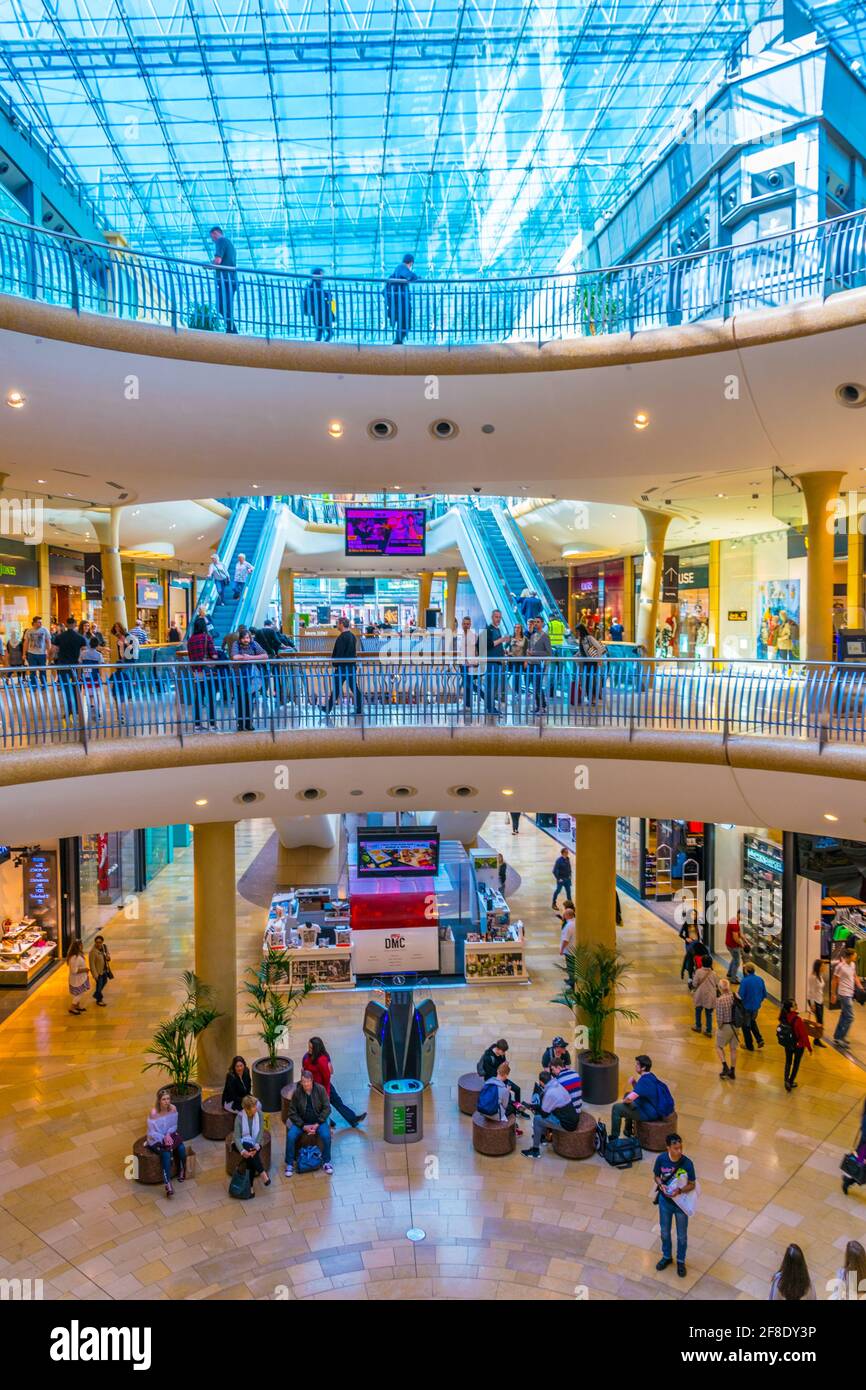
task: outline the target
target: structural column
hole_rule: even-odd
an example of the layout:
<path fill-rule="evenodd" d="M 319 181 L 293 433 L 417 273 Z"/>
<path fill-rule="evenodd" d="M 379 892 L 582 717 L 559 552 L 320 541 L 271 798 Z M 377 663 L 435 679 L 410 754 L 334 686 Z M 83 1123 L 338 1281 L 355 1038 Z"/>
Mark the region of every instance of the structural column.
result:
<path fill-rule="evenodd" d="M 232 821 L 195 825 L 193 839 L 194 875 L 195 974 L 214 990 L 215 1003 L 222 1015 L 198 1038 L 198 1082 L 204 1086 L 217 1086 L 223 1082 L 228 1062 L 237 1052 L 237 989 L 235 826 Z"/>
<path fill-rule="evenodd" d="M 102 601 L 102 626 L 106 634 L 116 622 L 128 628 L 127 616 L 119 541 L 120 523 L 122 508 L 116 505 L 106 514 L 91 514 L 90 519 L 99 542 L 102 567 L 103 594 Z"/>
<path fill-rule="evenodd" d="M 658 620 L 659 598 L 665 541 L 671 517 L 666 514 L 642 508 L 641 513 L 645 526 L 646 538 L 643 556 L 640 599 L 637 617 L 635 641 L 645 647 L 647 657 L 655 657 L 655 638 Z"/>
<path fill-rule="evenodd" d="M 422 571 L 419 575 L 418 622 L 419 627 L 425 626 L 425 614 L 430 605 L 433 577 L 433 571 Z"/>
<path fill-rule="evenodd" d="M 859 495 L 855 491 L 853 495 L 857 503 L 855 514 L 848 517 L 848 545 L 846 587 L 846 627 L 854 629 L 863 629 L 866 625 L 863 600 L 864 547 L 864 537 L 860 529 L 861 521 L 866 525 L 866 514 L 860 512 Z"/>
<path fill-rule="evenodd" d="M 294 572 L 289 569 L 280 569 L 279 574 L 279 585 L 281 602 L 282 626 L 287 633 L 292 631 L 293 627 L 295 607 L 294 586 Z"/>
<path fill-rule="evenodd" d="M 621 619 L 623 625 L 625 641 L 632 642 L 636 641 L 634 602 L 635 592 L 634 557 L 629 555 L 624 557 L 623 566 L 623 599 Z"/>
<path fill-rule="evenodd" d="M 834 656 L 833 596 L 834 574 L 834 537 L 839 490 L 844 472 L 811 472 L 798 475 L 797 479 L 803 490 L 807 513 L 807 574 L 805 659 L 812 661 L 832 661 Z"/>
<path fill-rule="evenodd" d="M 712 648 L 713 655 L 719 655 L 721 624 L 721 611 L 720 596 L 721 586 L 720 541 L 716 540 L 709 543 L 709 566 L 708 585 L 709 589 L 708 612 L 709 643 Z"/>
<path fill-rule="evenodd" d="M 446 570 L 446 585 L 447 589 L 446 596 L 445 627 L 447 631 L 453 629 L 456 619 L 456 607 L 459 578 L 459 570 L 455 568 Z"/>
<path fill-rule="evenodd" d="M 575 848 L 574 885 L 592 883 L 592 891 L 577 892 L 575 896 L 576 930 L 576 943 L 590 947 L 603 946 L 616 950 L 616 821 L 614 817 L 591 815 L 575 815 Z M 604 1049 L 613 1053 L 615 1037 L 614 1018 L 607 1020 L 603 1037 Z"/>

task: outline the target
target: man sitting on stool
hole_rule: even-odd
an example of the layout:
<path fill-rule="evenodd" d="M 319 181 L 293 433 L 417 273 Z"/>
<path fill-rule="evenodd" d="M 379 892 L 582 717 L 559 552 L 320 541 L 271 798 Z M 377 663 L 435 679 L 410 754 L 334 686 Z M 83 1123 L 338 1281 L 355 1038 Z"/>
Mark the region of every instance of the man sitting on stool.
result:
<path fill-rule="evenodd" d="M 317 1134 L 322 1144 L 323 1171 L 328 1174 L 333 1172 L 331 1161 L 331 1135 L 328 1120 L 331 1107 L 324 1087 L 315 1081 L 311 1072 L 305 1069 L 289 1103 L 289 1126 L 286 1134 L 285 1165 L 285 1177 L 293 1176 L 296 1147 L 302 1134 Z"/>
<path fill-rule="evenodd" d="M 572 1132 L 578 1128 L 582 1106 L 581 1082 L 578 1075 L 569 1067 L 564 1066 L 561 1062 L 554 1060 L 549 1067 L 550 1078 L 544 1086 L 539 1109 L 533 1117 L 532 1146 L 522 1151 L 523 1155 L 532 1158 L 539 1158 L 541 1139 L 547 1129 L 552 1128 Z"/>
<path fill-rule="evenodd" d="M 661 1085 L 652 1072 L 652 1060 L 648 1055 L 642 1054 L 636 1057 L 636 1075 L 631 1078 L 629 1090 L 625 1094 L 623 1100 L 612 1104 L 610 1139 L 615 1140 L 619 1138 L 621 1126 L 625 1120 L 625 1134 L 630 1137 L 634 1132 L 635 1122 L 639 1120 L 649 1121 L 665 1119 L 673 1112 L 673 1105 L 663 1114 L 664 1104 L 670 1097 L 665 1086 L 663 1096 Z"/>

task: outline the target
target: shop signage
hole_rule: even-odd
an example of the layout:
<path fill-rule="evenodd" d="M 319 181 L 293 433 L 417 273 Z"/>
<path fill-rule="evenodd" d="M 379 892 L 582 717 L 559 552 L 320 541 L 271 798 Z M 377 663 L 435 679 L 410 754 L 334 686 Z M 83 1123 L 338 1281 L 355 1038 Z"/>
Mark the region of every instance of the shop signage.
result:
<path fill-rule="evenodd" d="M 661 602 L 674 603 L 678 602 L 679 582 L 679 555 L 672 553 L 665 553 L 663 558 Z"/>
<path fill-rule="evenodd" d="M 56 881 L 56 851 L 40 851 L 33 854 L 24 861 L 23 876 L 23 903 L 25 915 L 34 917 L 37 921 L 46 925 L 53 925 L 56 919 L 57 900 Z"/>
<path fill-rule="evenodd" d="M 102 560 L 100 554 L 84 555 L 84 566 L 85 594 L 88 599 L 101 600 L 103 588 Z"/>
<path fill-rule="evenodd" d="M 353 932 L 353 963 L 356 973 L 367 974 L 436 970 L 439 965 L 439 938 L 438 925 L 427 927 L 409 927 L 402 929 L 363 929 Z"/>
<path fill-rule="evenodd" d="M 747 622 L 748 614 L 747 610 L 728 610 L 728 621 L 735 622 Z"/>
<path fill-rule="evenodd" d="M 771 872 L 781 876 L 783 869 L 783 853 L 781 849 L 769 843 L 750 836 L 744 836 L 744 843 L 745 855 L 747 864 L 756 868 Z"/>
<path fill-rule="evenodd" d="M 163 600 L 163 588 L 162 584 L 150 581 L 138 580 L 136 584 L 137 606 L 143 609 L 157 609 L 161 607 Z"/>
<path fill-rule="evenodd" d="M 678 583 L 679 590 L 700 589 L 707 589 L 709 582 L 709 566 L 698 566 L 687 569 L 680 569 Z"/>
<path fill-rule="evenodd" d="M 6 584 L 19 585 L 23 587 L 37 587 L 39 583 L 38 568 L 38 562 L 33 559 L 25 559 L 10 555 L 0 549 L 0 585 Z"/>
<path fill-rule="evenodd" d="M 588 593 L 595 592 L 597 585 L 597 580 L 587 579 L 585 580 L 580 580 L 578 586 L 580 593 Z"/>

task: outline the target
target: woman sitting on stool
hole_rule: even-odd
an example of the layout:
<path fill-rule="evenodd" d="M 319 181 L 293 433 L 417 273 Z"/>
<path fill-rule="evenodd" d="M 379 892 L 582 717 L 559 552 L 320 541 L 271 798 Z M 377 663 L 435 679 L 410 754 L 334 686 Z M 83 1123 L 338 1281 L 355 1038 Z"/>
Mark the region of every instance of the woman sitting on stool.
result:
<path fill-rule="evenodd" d="M 242 1157 L 250 1174 L 251 1188 L 251 1195 L 255 1196 L 254 1187 L 255 1177 L 261 1176 L 266 1187 L 270 1185 L 270 1179 L 264 1169 L 261 1157 L 261 1150 L 263 1139 L 263 1122 L 257 1100 L 248 1094 L 243 1100 L 240 1112 L 237 1116 L 234 1129 L 234 1145 Z"/>
<path fill-rule="evenodd" d="M 222 1095 L 222 1103 L 224 1110 L 236 1114 L 240 1112 L 244 1099 L 252 1094 L 251 1077 L 249 1069 L 243 1057 L 235 1056 L 232 1061 L 231 1066 L 227 1074 Z M 261 1103 L 256 1101 L 259 1109 Z"/>
<path fill-rule="evenodd" d="M 185 1147 L 177 1132 L 178 1122 L 178 1112 L 172 1102 L 169 1090 L 165 1088 L 158 1093 L 155 1107 L 150 1112 L 147 1122 L 147 1147 L 160 1156 L 165 1186 L 166 1196 L 170 1198 L 173 1194 L 172 1177 L 172 1157 L 175 1152 L 178 1158 L 178 1181 L 183 1182 L 186 1177 L 186 1152 Z"/>

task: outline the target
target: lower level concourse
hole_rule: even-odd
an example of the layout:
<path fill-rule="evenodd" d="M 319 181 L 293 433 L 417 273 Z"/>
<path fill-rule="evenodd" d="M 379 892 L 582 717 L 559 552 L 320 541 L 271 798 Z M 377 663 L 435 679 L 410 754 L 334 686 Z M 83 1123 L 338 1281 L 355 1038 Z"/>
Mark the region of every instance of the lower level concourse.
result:
<path fill-rule="evenodd" d="M 367 1118 L 355 1129 L 337 1117 L 332 1150 L 333 1172 L 283 1174 L 284 1127 L 279 1112 L 268 1117 L 274 1146 L 269 1187 L 256 1183 L 256 1201 L 232 1201 L 227 1193 L 224 1144 L 194 1139 L 195 1170 L 168 1201 L 162 1186 L 136 1183 L 129 1156 L 144 1127 L 162 1073 L 142 1070 L 154 1028 L 179 1003 L 181 974 L 193 960 L 193 849 L 181 849 L 140 898 L 104 925 L 113 971 L 101 1009 L 88 996 L 86 1014 L 71 1016 L 65 967 L 57 970 L 0 1023 L 0 1275 L 41 1280 L 45 1300 L 369 1300 L 764 1300 L 788 1244 L 802 1247 L 818 1299 L 826 1299 L 852 1239 L 866 1243 L 864 1188 L 843 1194 L 839 1166 L 861 1123 L 866 1072 L 830 1046 L 804 1057 L 796 1090 L 786 1091 L 773 1001 L 762 1006 L 763 1050 L 738 1053 L 735 1081 L 721 1080 L 713 1039 L 693 1032 L 694 1008 L 681 973 L 682 943 L 671 927 L 639 902 L 623 896 L 618 946 L 631 965 L 616 1002 L 640 1017 L 616 1020 L 622 1090 L 638 1054 L 647 1054 L 673 1094 L 685 1151 L 695 1167 L 701 1193 L 689 1225 L 687 1273 L 659 1269 L 659 1220 L 652 1199 L 652 1153 L 629 1169 L 612 1168 L 597 1155 L 575 1163 L 543 1146 L 539 1160 L 525 1158 L 533 1122 L 517 1119 L 524 1132 L 512 1153 L 492 1158 L 473 1151 L 472 1119 L 457 1110 L 457 1083 L 495 1039 L 507 1038 L 513 1078 L 528 1097 L 551 1039 L 573 1033 L 570 1015 L 554 998 L 561 987 L 559 918 L 551 911 L 551 839 L 525 817 L 516 836 L 501 812 L 483 822 L 481 840 L 508 860 L 510 906 L 524 921 L 529 982 L 430 988 L 440 1016 L 435 1071 L 424 1101 L 423 1141 L 408 1146 L 383 1142 L 383 1096 L 368 1087 L 362 1019 L 370 990 L 315 991 L 301 1002 L 288 1042 L 297 1078 L 309 1036 L 324 1038 L 343 1102 Z M 261 959 L 262 935 L 276 878 L 278 843 L 270 821 L 250 820 L 236 826 L 238 979 Z M 244 1003 L 239 1004 L 239 1050 L 251 1063 L 263 1050 Z M 592 880 L 583 875 L 574 893 L 593 893 Z M 422 1228 L 424 1240 L 407 1239 L 409 1228 Z M 610 1124 L 609 1111 L 587 1107 Z"/>

